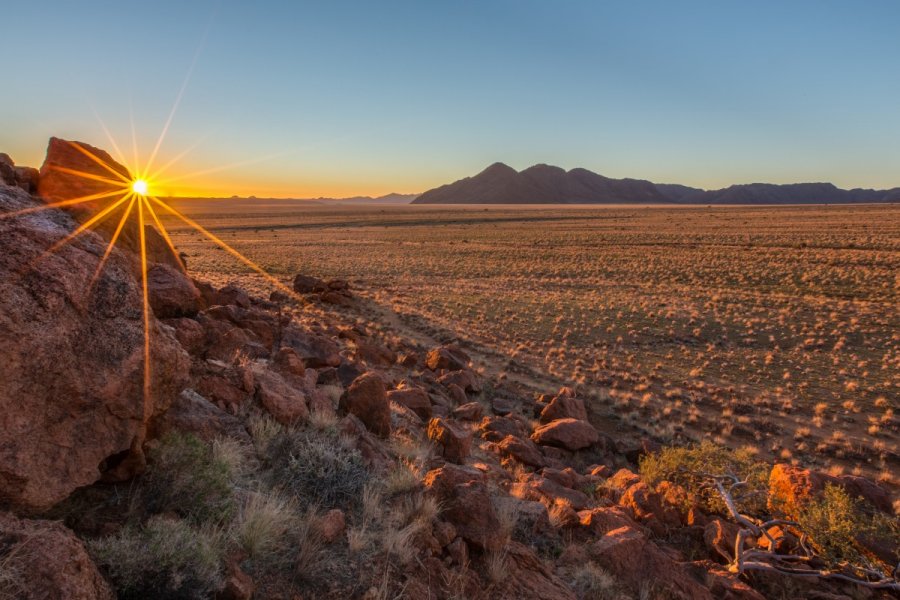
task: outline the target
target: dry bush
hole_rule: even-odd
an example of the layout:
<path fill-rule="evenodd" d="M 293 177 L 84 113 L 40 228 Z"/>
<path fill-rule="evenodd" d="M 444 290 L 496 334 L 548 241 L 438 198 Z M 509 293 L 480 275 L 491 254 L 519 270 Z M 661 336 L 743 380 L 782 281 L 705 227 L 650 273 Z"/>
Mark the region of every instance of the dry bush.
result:
<path fill-rule="evenodd" d="M 224 523 L 231 517 L 234 511 L 234 502 L 231 482 L 235 475 L 232 469 L 239 460 L 234 457 L 233 447 L 221 443 L 218 451 L 192 434 L 174 432 L 163 436 L 149 454 L 149 464 L 140 486 L 140 496 L 147 510 L 153 514 L 172 511 L 196 523 Z M 228 458 L 223 454 L 226 447 L 230 448 Z"/>
<path fill-rule="evenodd" d="M 280 491 L 261 491 L 248 493 L 233 526 L 233 537 L 251 560 L 267 559 L 270 554 L 283 552 L 287 535 L 296 525 L 298 520 L 295 503 Z"/>
<path fill-rule="evenodd" d="M 588 562 L 577 568 L 572 577 L 572 586 L 580 600 L 627 600 L 627 596 L 622 593 L 615 578 L 608 572 L 592 562 Z"/>
<path fill-rule="evenodd" d="M 224 537 L 220 530 L 209 526 L 195 527 L 185 521 L 153 516 L 143 527 L 126 527 L 113 536 L 89 542 L 88 547 L 97 564 L 115 588 L 118 598 L 125 600 L 150 598 L 167 599 L 205 599 L 223 587 L 222 562 L 224 552 Z"/>
<path fill-rule="evenodd" d="M 267 444 L 266 457 L 272 468 L 272 482 L 287 489 L 305 505 L 317 505 L 324 509 L 337 508 L 347 509 L 358 504 L 361 493 L 369 478 L 369 471 L 358 451 L 343 444 L 335 432 L 317 430 L 310 428 L 294 428 L 281 431 Z"/>

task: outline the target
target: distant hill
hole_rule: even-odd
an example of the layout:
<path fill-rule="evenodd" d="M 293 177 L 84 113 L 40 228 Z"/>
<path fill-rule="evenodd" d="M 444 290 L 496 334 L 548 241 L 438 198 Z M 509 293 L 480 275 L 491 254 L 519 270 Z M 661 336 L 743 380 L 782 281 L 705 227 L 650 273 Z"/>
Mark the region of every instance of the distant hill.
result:
<path fill-rule="evenodd" d="M 313 204 L 361 204 L 371 205 L 394 204 L 408 204 L 417 198 L 418 194 L 409 194 L 391 193 L 380 197 L 361 196 L 342 198 L 321 197 L 317 198 L 267 198 L 252 196 L 246 197 L 234 196 L 227 198 L 199 197 L 177 197 L 171 199 L 179 201 L 216 201 L 220 200 L 237 201 L 249 201 L 261 203 L 266 202 L 297 202 Z"/>
<path fill-rule="evenodd" d="M 767 204 L 864 203 L 900 201 L 900 187 L 889 190 L 856 189 L 844 190 L 829 183 L 807 183 L 780 185 L 758 183 L 732 186 L 718 190 L 704 190 L 676 184 L 656 184 L 650 181 L 634 179 L 612 179 L 581 168 L 566 171 L 561 168 L 544 164 L 538 164 L 520 172 L 498 161 L 476 175 L 426 191 L 413 200 L 412 204 L 608 204 L 631 203 L 726 204 L 762 205 Z"/>

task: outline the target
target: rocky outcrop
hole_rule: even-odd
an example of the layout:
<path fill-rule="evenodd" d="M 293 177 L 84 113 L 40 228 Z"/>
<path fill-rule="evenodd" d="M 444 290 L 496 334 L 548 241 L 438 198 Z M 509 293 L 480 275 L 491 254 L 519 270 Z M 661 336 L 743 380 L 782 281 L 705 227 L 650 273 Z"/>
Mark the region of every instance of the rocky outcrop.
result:
<path fill-rule="evenodd" d="M 83 545 L 69 529 L 56 522 L 19 519 L 7 513 L 0 513 L 0 592 L 0 597 L 27 600 L 113 600 L 114 595 L 88 554 Z"/>
<path fill-rule="evenodd" d="M 4 365 L 4 375 L 0 381 L 0 503 L 25 510 L 44 510 L 67 496 L 73 489 L 93 482 L 125 461 L 139 467 L 142 460 L 141 446 L 149 421 L 163 412 L 183 388 L 187 379 L 188 357 L 169 330 L 153 319 L 150 324 L 151 360 L 149 395 L 144 397 L 144 340 L 141 293 L 126 257 L 115 250 L 93 288 L 84 284 L 90 281 L 106 246 L 98 236 L 88 233 L 49 256 L 45 251 L 72 231 L 76 223 L 60 211 L 46 211 L 0 220 L 0 360 Z M 0 214 L 40 205 L 17 188 L 0 187 Z"/>

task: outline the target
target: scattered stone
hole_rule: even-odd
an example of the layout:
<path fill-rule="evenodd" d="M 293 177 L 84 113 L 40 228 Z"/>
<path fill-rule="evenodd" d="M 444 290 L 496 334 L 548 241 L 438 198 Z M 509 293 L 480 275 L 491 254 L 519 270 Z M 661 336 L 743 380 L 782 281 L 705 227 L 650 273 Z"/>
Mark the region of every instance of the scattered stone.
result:
<path fill-rule="evenodd" d="M 344 513 L 339 509 L 332 509 L 325 513 L 321 518 L 319 524 L 319 532 L 323 540 L 326 544 L 330 544 L 334 542 L 343 535 L 346 527 L 346 522 Z"/>
<path fill-rule="evenodd" d="M 464 464 L 471 451 L 472 439 L 472 432 L 447 420 L 437 417 L 428 422 L 427 435 L 438 447 L 441 455 L 447 460 L 459 464 Z"/>
<path fill-rule="evenodd" d="M 483 406 L 477 402 L 470 402 L 461 405 L 452 411 L 453 417 L 459 420 L 472 421 L 477 421 L 482 418 Z"/>
<path fill-rule="evenodd" d="M 558 419 L 562 419 L 569 418 L 584 421 L 588 421 L 587 412 L 583 400 L 572 395 L 567 388 L 563 388 L 563 390 L 547 404 L 540 414 L 540 423 L 545 424 Z"/>
<path fill-rule="evenodd" d="M 537 428 L 531 436 L 532 440 L 541 445 L 555 446 L 574 451 L 589 447 L 600 440 L 600 436 L 593 426 L 584 421 L 568 418 L 554 421 Z"/>
<path fill-rule="evenodd" d="M 387 437 L 391 431 L 389 402 L 387 398 L 384 381 L 376 372 L 367 372 L 355 379 L 348 389 L 342 396 L 340 402 L 340 408 L 345 411 L 358 417 L 365 425 L 368 430 L 382 437 Z"/>
<path fill-rule="evenodd" d="M 442 369 L 453 371 L 467 369 L 471 358 L 456 346 L 441 346 L 430 351 L 426 358 L 426 364 L 428 368 L 434 371 Z"/>
<path fill-rule="evenodd" d="M 427 392 L 419 388 L 406 388 L 387 392 L 387 397 L 390 402 L 395 402 L 400 405 L 407 407 L 414 412 L 424 421 L 430 420 L 432 416 L 432 407 L 430 399 Z"/>

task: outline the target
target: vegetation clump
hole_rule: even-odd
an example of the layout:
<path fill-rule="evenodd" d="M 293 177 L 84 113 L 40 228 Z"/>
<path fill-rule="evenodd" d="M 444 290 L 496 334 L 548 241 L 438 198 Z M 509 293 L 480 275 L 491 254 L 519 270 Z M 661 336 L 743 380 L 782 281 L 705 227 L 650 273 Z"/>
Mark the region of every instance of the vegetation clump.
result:
<path fill-rule="evenodd" d="M 707 441 L 697 445 L 682 447 L 672 446 L 663 448 L 659 452 L 643 457 L 640 462 L 640 473 L 644 481 L 653 486 L 663 481 L 668 481 L 682 486 L 688 493 L 687 503 L 696 503 L 707 512 L 726 513 L 726 506 L 721 495 L 713 484 L 714 479 L 724 477 L 743 482 L 739 495 L 734 498 L 737 506 L 742 512 L 757 513 L 765 509 L 768 478 L 770 467 L 767 463 L 757 460 L 752 452 L 746 449 L 731 450 Z"/>
<path fill-rule="evenodd" d="M 150 463 L 142 484 L 142 495 L 147 508 L 151 513 L 174 512 L 196 523 L 224 523 L 233 515 L 235 508 L 231 480 L 234 474 L 234 462 L 192 434 L 171 433 L 164 436 L 150 454 Z"/>
<path fill-rule="evenodd" d="M 224 539 L 219 530 L 209 526 L 196 527 L 182 520 L 158 516 L 152 518 L 142 527 L 127 526 L 115 535 L 88 543 L 89 548 L 97 563 L 115 587 L 119 600 L 154 598 L 164 600 L 187 600 L 207 598 L 222 587 L 223 577 L 221 565 L 224 552 Z"/>
<path fill-rule="evenodd" d="M 304 505 L 315 504 L 324 509 L 337 508 L 348 508 L 357 504 L 369 477 L 369 472 L 359 452 L 343 444 L 337 433 L 329 430 L 301 429 L 285 429 L 275 435 L 266 447 L 268 460 L 272 467 L 272 481 L 288 490 Z"/>

